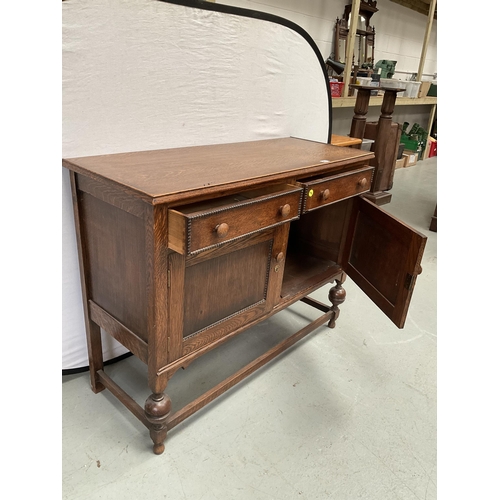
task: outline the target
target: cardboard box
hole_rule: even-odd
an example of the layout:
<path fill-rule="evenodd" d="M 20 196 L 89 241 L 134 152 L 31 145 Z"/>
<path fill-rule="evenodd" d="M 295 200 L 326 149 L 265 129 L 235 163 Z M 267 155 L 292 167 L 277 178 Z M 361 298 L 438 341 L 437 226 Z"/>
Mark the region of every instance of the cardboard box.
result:
<path fill-rule="evenodd" d="M 403 154 L 403 158 L 405 155 L 407 158 L 405 166 L 406 167 L 412 166 L 416 164 L 418 160 L 418 153 L 414 151 L 406 150 L 405 150 Z"/>
<path fill-rule="evenodd" d="M 431 86 L 431 83 L 433 82 L 428 81 L 426 82 L 422 82 L 418 93 L 418 98 L 424 97 L 428 95 L 427 94 Z"/>
<path fill-rule="evenodd" d="M 402 168 L 404 168 L 406 165 L 407 157 L 406 157 L 403 155 L 401 159 L 396 160 L 395 165 L 395 169 Z"/>

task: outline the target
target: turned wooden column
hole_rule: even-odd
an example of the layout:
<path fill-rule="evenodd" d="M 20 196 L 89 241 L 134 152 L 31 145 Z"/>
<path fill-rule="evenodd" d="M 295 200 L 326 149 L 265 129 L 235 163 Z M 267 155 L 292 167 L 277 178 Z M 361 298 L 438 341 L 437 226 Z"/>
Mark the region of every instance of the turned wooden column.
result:
<path fill-rule="evenodd" d="M 388 191 L 392 188 L 395 165 L 401 134 L 401 129 L 400 125 L 391 121 L 395 106 L 397 94 L 401 89 L 394 88 L 380 87 L 384 92 L 381 110 L 381 114 L 376 125 L 376 130 L 374 146 L 375 157 L 370 163 L 375 169 L 372 185 L 370 192 L 363 196 L 378 205 L 381 205 L 389 202 L 392 196 Z"/>
<path fill-rule="evenodd" d="M 374 87 L 360 86 L 350 86 L 358 90 L 354 108 L 354 115 L 351 122 L 350 137 L 353 137 L 363 139 L 366 125 L 366 115 L 368 111 L 370 95 Z M 360 149 L 361 145 L 357 145 L 352 147 Z"/>
<path fill-rule="evenodd" d="M 335 286 L 330 289 L 328 297 L 332 305 L 331 309 L 334 313 L 328 324 L 328 328 L 335 328 L 335 323 L 340 313 L 339 305 L 341 305 L 345 300 L 346 296 L 346 292 L 342 285 L 346 278 L 346 274 L 342 274 L 340 278 L 335 280 Z"/>
<path fill-rule="evenodd" d="M 375 141 L 375 178 L 372 187 L 372 191 L 380 190 L 381 182 L 384 175 L 384 170 L 390 167 L 385 161 L 387 157 L 392 156 L 394 145 L 392 139 L 393 134 L 392 129 L 392 116 L 395 106 L 397 94 L 401 89 L 384 88 L 384 95 L 378 125 L 377 137 Z"/>
<path fill-rule="evenodd" d="M 171 401 L 167 394 L 161 393 L 155 393 L 150 395 L 146 401 L 144 409 L 145 416 L 149 424 L 150 436 L 154 444 L 153 449 L 154 453 L 158 455 L 163 453 L 165 447 L 164 442 L 167 436 L 167 420 L 169 416 L 171 408 Z"/>

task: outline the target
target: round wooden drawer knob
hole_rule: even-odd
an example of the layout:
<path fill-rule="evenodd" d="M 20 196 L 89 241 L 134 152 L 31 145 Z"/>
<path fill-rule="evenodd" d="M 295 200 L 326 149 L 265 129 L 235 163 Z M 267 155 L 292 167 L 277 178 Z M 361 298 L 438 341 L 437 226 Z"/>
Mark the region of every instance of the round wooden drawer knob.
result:
<path fill-rule="evenodd" d="M 276 256 L 276 261 L 279 263 L 283 261 L 284 259 L 284 254 L 283 252 L 279 252 Z"/>
<path fill-rule="evenodd" d="M 226 236 L 229 230 L 229 227 L 227 223 L 221 223 L 215 227 L 215 231 L 216 231 L 218 237 L 222 237 L 221 238 Z"/>
<path fill-rule="evenodd" d="M 320 196 L 322 201 L 326 201 L 328 200 L 330 196 L 330 192 L 329 189 L 324 189 L 326 190 L 322 191 Z"/>
<path fill-rule="evenodd" d="M 358 186 L 362 188 L 364 188 L 367 184 L 367 180 L 366 178 L 362 178 L 358 183 Z"/>
<path fill-rule="evenodd" d="M 280 208 L 280 213 L 283 217 L 287 217 L 290 214 L 291 208 L 289 204 L 286 204 L 281 207 Z"/>

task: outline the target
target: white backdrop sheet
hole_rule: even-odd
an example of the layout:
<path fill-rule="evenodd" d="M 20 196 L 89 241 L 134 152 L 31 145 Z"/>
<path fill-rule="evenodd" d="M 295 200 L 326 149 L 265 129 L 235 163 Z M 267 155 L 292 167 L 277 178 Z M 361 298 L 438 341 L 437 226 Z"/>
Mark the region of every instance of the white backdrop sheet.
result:
<path fill-rule="evenodd" d="M 67 0 L 63 5 L 62 157 L 70 157 L 243 141 L 293 136 L 327 143 L 329 126 L 329 100 L 322 67 L 312 47 L 302 36 L 289 27 L 267 21 L 150 0 Z M 62 169 L 63 226 L 63 269 L 62 370 L 88 366 L 77 251 L 68 170 Z M 107 335 L 103 335 L 104 360 L 109 360 L 128 351 Z"/>

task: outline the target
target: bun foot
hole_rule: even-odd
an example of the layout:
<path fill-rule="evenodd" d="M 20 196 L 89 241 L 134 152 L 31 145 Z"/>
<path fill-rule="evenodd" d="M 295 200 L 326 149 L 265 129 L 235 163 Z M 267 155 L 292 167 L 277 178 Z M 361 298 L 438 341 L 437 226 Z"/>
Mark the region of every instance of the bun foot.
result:
<path fill-rule="evenodd" d="M 154 444 L 153 446 L 153 450 L 154 454 L 159 455 L 160 455 L 164 452 L 165 448 L 164 442 L 159 444 Z"/>

